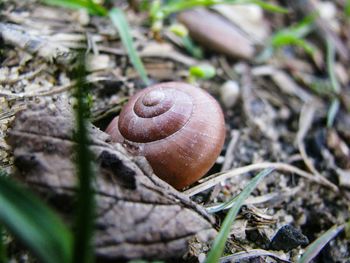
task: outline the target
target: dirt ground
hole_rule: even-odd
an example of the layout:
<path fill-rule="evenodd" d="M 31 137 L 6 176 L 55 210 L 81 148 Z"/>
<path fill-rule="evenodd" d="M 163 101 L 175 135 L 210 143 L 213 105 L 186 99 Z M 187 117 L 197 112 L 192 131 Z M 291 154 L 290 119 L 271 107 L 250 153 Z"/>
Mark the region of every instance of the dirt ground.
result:
<path fill-rule="evenodd" d="M 232 228 L 225 255 L 261 250 L 270 251 L 273 255 L 257 255 L 249 259 L 243 256 L 235 262 L 283 262 L 277 258 L 295 263 L 307 246 L 334 225 L 343 225 L 350 220 L 350 88 L 349 84 L 350 40 L 350 19 L 345 12 L 345 1 L 271 1 L 289 9 L 288 14 L 280 14 L 263 10 L 256 5 L 220 6 L 210 9 L 212 13 L 234 23 L 239 34 L 235 51 L 224 51 L 209 42 L 194 41 L 195 47 L 203 46 L 203 58 L 196 58 L 186 48 L 182 40 L 170 27 L 180 19 L 175 14 L 168 18 L 159 32 L 152 32 L 147 12 L 134 9 L 124 1 L 116 1 L 115 5 L 125 10 L 135 44 L 152 83 L 171 81 L 188 81 L 190 66 L 209 64 L 216 69 L 216 75 L 209 79 L 195 79 L 194 83 L 209 92 L 219 101 L 224 113 L 226 125 L 226 140 L 220 156 L 208 176 L 219 172 L 234 171 L 225 179 L 208 189 L 211 177 L 206 177 L 183 192 L 205 208 L 226 201 L 240 192 L 253 176 L 262 168 L 275 167 L 276 171 L 264 179 L 246 202 Z M 52 103 L 58 100 L 63 100 L 73 103 L 71 91 L 74 84 L 71 74 L 72 55 L 80 49 L 86 49 L 87 58 L 88 80 L 91 85 L 91 122 L 102 130 L 118 113 L 129 97 L 139 90 L 145 87 L 129 60 L 118 34 L 109 19 L 90 15 L 85 12 L 43 5 L 37 1 L 11 1 L 1 2 L 0 21 L 0 166 L 10 173 L 14 167 L 11 150 L 5 140 L 8 128 L 16 113 L 26 108 L 29 103 L 44 99 Z M 303 18 L 316 10 L 318 14 L 311 24 L 303 29 L 309 32 L 302 38 L 312 45 L 313 52 L 309 53 L 300 45 L 272 46 L 271 41 L 281 29 L 292 30 Z M 343 230 L 339 235 L 327 244 L 313 262 L 350 262 L 350 243 Z M 197 249 L 196 244 L 192 244 L 192 252 L 200 262 L 208 250 L 208 246 Z M 276 233 L 289 232 L 296 244 L 277 238 Z M 218 229 L 227 211 L 215 213 L 216 225 Z M 221 38 L 208 27 L 207 33 L 209 38 Z"/>

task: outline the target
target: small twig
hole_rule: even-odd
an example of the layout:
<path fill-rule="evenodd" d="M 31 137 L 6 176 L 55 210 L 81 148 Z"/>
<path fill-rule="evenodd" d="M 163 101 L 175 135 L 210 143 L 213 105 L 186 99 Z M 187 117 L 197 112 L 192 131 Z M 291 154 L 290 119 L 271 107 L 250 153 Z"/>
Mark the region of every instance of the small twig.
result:
<path fill-rule="evenodd" d="M 10 97 L 19 98 L 27 98 L 44 96 L 48 96 L 67 91 L 74 87 L 76 83 L 74 81 L 71 82 L 65 85 L 56 87 L 53 89 L 47 91 L 37 92 L 28 92 L 16 93 L 12 93 L 4 91 L 0 91 L 0 96 Z"/>
<path fill-rule="evenodd" d="M 49 96 L 67 91 L 68 91 L 76 85 L 75 81 L 74 81 L 62 86 L 58 86 L 50 90 L 32 92 L 12 93 L 4 91 L 0 91 L 0 96 L 18 98 L 25 98 L 38 97 Z M 91 83 L 98 82 L 104 80 L 109 80 L 109 78 L 102 77 L 90 78 L 89 79 L 89 75 L 86 80 L 86 83 Z"/>
<path fill-rule="evenodd" d="M 182 64 L 189 66 L 196 65 L 197 61 L 178 52 L 177 52 L 169 47 L 168 50 L 166 46 L 163 50 L 161 49 L 156 49 L 153 51 L 149 46 L 148 49 L 140 51 L 139 53 L 140 57 L 145 58 L 151 58 L 153 57 L 158 58 L 169 59 Z M 100 51 L 120 56 L 126 55 L 126 52 L 121 49 L 107 47 L 105 46 L 99 46 L 98 49 Z"/>
<path fill-rule="evenodd" d="M 218 60 L 219 63 L 224 72 L 227 76 L 228 78 L 232 80 L 237 79 L 237 75 L 232 69 L 228 62 L 226 57 L 224 56 L 220 56 Z"/>
<path fill-rule="evenodd" d="M 279 135 L 274 127 L 275 118 L 275 111 L 268 101 L 264 99 L 257 94 L 256 85 L 254 84 L 250 66 L 247 64 L 243 64 L 241 73 L 242 75 L 242 79 L 241 83 L 242 87 L 242 94 L 243 108 L 248 121 L 254 126 L 258 128 L 265 136 L 273 141 L 277 140 Z M 256 108 L 259 104 L 259 113 L 257 113 Z"/>
<path fill-rule="evenodd" d="M 293 78 L 284 71 L 273 66 L 268 65 L 268 66 L 264 65 L 262 66 L 257 66 L 252 69 L 252 75 L 255 76 L 269 76 L 284 93 L 290 94 L 299 98 L 301 101 L 306 102 L 311 100 L 312 96 L 309 92 L 305 91 L 302 87 L 297 84 Z"/>
<path fill-rule="evenodd" d="M 13 84 L 19 81 L 24 80 L 24 79 L 29 80 L 33 78 L 37 75 L 47 67 L 47 65 L 43 64 L 42 64 L 35 70 L 31 72 L 30 72 L 20 75 L 16 78 L 12 78 L 0 79 L 0 84 L 4 85 L 9 84 Z"/>
<path fill-rule="evenodd" d="M 222 172 L 227 170 L 231 168 L 234 158 L 234 150 L 236 146 L 240 135 L 239 131 L 235 130 L 231 131 L 231 139 L 228 145 L 225 156 L 224 162 L 220 171 Z M 210 193 L 209 201 L 211 201 L 219 194 L 220 190 L 220 185 L 216 185 L 213 190 L 211 194 Z"/>
<path fill-rule="evenodd" d="M 286 197 L 288 197 L 292 195 L 295 195 L 299 190 L 300 192 L 300 187 L 294 187 L 296 188 L 289 189 L 285 191 L 281 191 L 270 193 L 260 196 L 251 196 L 246 199 L 244 203 L 244 205 L 253 205 L 265 203 L 271 201 L 269 200 L 277 199 L 281 200 Z M 233 202 L 224 206 L 222 209 L 218 210 L 218 207 L 222 207 L 224 203 L 218 203 L 212 204 L 205 206 L 207 212 L 212 213 L 223 210 L 226 210 L 232 207 L 235 203 Z"/>
<path fill-rule="evenodd" d="M 12 107 L 13 108 L 0 114 L 0 120 L 3 120 L 14 116 L 17 112 L 22 110 L 26 108 L 26 105 L 25 104 L 19 105 Z"/>
<path fill-rule="evenodd" d="M 269 168 L 274 168 L 278 170 L 294 173 L 311 181 L 331 188 L 334 190 L 329 184 L 324 182 L 320 180 L 312 174 L 304 171 L 296 167 L 289 164 L 283 163 L 264 162 L 264 163 L 253 164 L 231 170 L 224 173 L 220 173 L 214 174 L 204 179 L 204 182 L 185 191 L 184 190 L 184 194 L 191 196 L 206 190 L 210 188 L 223 181 L 238 175 L 243 174 L 257 170 Z"/>
<path fill-rule="evenodd" d="M 240 132 L 236 130 L 233 130 L 231 133 L 231 139 L 229 143 L 226 151 L 225 160 L 222 166 L 221 171 L 222 172 L 227 170 L 232 167 L 232 165 L 234 158 L 234 150 L 237 144 L 240 134 Z"/>
<path fill-rule="evenodd" d="M 304 104 L 300 114 L 299 127 L 296 140 L 297 140 L 297 145 L 304 162 L 310 171 L 313 173 L 314 177 L 321 181 L 324 185 L 328 185 L 332 190 L 337 191 L 338 187 L 334 184 L 328 180 L 318 172 L 310 158 L 307 155 L 304 142 L 304 139 L 312 124 L 312 121 L 317 108 L 316 102 L 314 101 L 309 102 L 311 103 Z"/>

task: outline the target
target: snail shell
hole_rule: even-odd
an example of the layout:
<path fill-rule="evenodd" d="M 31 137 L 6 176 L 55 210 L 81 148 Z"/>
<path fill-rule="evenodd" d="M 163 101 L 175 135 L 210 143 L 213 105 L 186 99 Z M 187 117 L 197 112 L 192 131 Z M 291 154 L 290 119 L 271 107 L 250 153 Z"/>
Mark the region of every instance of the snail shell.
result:
<path fill-rule="evenodd" d="M 168 82 L 155 85 L 147 88 L 135 94 L 129 101 L 122 110 L 119 117 L 117 117 L 111 122 L 106 131 L 111 135 L 113 141 L 124 144 L 133 154 L 145 156 L 154 170 L 155 174 L 176 188 L 180 189 L 193 183 L 205 174 L 211 167 L 220 153 L 225 137 L 225 127 L 223 113 L 216 100 L 203 90 L 188 84 L 175 82 Z"/>

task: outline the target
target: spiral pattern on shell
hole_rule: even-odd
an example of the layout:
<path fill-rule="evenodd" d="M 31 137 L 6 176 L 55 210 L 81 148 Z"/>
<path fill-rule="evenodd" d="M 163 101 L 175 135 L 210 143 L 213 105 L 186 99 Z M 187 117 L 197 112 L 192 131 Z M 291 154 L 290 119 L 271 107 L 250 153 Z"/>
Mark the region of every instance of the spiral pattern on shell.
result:
<path fill-rule="evenodd" d="M 222 148 L 225 136 L 225 128 L 223 114 L 220 107 L 214 98 L 201 89 L 185 83 L 169 82 L 155 85 L 147 88 L 134 95 L 125 106 L 117 119 L 113 120 L 106 131 L 111 135 L 114 141 L 122 143 L 139 155 L 145 156 L 154 170 L 155 174 L 176 188 L 180 189 L 193 183 L 205 174 L 214 163 Z"/>

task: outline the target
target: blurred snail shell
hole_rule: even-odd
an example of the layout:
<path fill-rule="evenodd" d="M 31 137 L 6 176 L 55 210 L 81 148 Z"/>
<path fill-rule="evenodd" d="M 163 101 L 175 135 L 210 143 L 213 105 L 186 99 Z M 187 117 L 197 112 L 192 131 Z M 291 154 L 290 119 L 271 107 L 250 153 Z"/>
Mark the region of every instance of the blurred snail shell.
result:
<path fill-rule="evenodd" d="M 225 139 L 225 125 L 222 111 L 215 99 L 203 90 L 188 84 L 176 82 L 166 82 L 149 87 L 135 94 L 124 107 L 119 115 L 109 125 L 105 131 L 111 135 L 113 141 L 121 143 L 135 154 L 145 156 L 152 167 L 156 175 L 174 187 L 180 189 L 194 183 L 210 169 L 219 155 Z"/>

